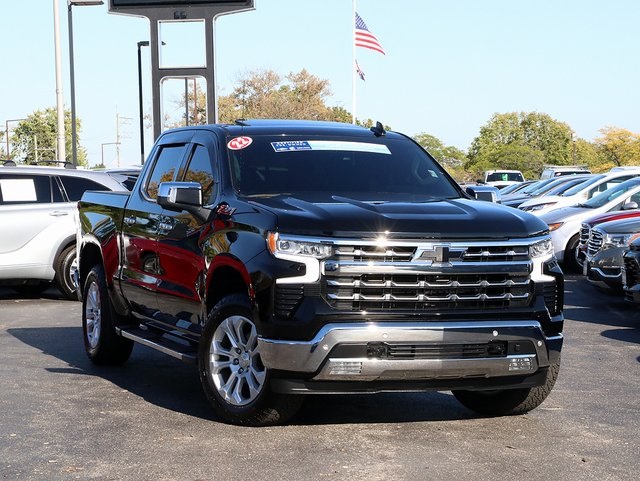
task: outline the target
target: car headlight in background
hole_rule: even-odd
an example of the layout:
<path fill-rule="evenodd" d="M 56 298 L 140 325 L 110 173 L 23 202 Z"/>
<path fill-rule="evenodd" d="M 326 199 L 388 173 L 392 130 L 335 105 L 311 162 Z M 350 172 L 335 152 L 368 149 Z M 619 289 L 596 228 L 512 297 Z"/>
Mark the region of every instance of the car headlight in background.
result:
<path fill-rule="evenodd" d="M 554 254 L 553 245 L 550 237 L 532 244 L 529 248 L 529 253 L 531 258 L 538 258 L 548 256 Z"/>
<path fill-rule="evenodd" d="M 629 245 L 634 240 L 640 237 L 640 233 L 634 233 L 630 234 L 606 234 L 604 238 L 604 244 L 616 247 L 620 247 Z"/>
<path fill-rule="evenodd" d="M 333 254 L 333 249 L 331 245 L 322 244 L 317 242 L 308 241 L 298 237 L 281 235 L 279 233 L 269 232 L 267 236 L 267 244 L 270 251 L 275 257 L 288 256 L 294 256 L 311 257 L 317 259 L 325 259 L 329 257 Z"/>
<path fill-rule="evenodd" d="M 548 223 L 549 231 L 552 231 L 551 232 L 556 230 L 561 227 L 564 223 L 565 222 L 558 222 L 549 224 Z"/>

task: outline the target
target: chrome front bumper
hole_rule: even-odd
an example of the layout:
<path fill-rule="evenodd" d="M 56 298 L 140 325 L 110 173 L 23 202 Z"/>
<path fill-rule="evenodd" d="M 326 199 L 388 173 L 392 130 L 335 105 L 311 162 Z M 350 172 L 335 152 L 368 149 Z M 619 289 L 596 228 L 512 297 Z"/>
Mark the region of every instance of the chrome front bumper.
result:
<path fill-rule="evenodd" d="M 537 321 L 483 321 L 479 322 L 424 323 L 398 323 L 394 322 L 331 324 L 325 326 L 312 341 L 287 341 L 258 338 L 262 361 L 266 367 L 275 370 L 309 374 L 314 381 L 352 381 L 452 379 L 486 377 L 520 376 L 534 374 L 539 368 L 549 366 L 554 355 L 548 348 L 549 341 L 555 341 L 561 345 L 562 335 L 546 337 Z M 444 347 L 465 344 L 491 343 L 496 341 L 511 342 L 530 342 L 534 347 L 536 353 L 518 354 L 508 354 L 504 356 L 414 359 L 395 359 L 359 356 L 334 355 L 333 351 L 340 346 L 374 343 L 413 343 Z"/>

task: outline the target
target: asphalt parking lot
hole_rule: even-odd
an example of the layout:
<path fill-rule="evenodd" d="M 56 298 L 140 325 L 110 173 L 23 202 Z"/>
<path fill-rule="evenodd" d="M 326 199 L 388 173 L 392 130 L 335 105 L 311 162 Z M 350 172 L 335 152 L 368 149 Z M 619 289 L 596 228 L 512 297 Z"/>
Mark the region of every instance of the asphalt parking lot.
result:
<path fill-rule="evenodd" d="M 310 397 L 291 425 L 266 428 L 243 428 L 224 424 L 215 418 L 202 393 L 195 368 L 138 345 L 128 363 L 121 368 L 99 368 L 91 364 L 83 352 L 79 302 L 63 301 L 54 289 L 37 298 L 25 298 L 0 288 L 0 419 L 0 480 L 191 480 L 354 480 L 489 479 L 512 480 L 636 480 L 640 475 L 640 309 L 624 303 L 620 296 L 603 293 L 575 275 L 567 277 L 565 339 L 561 372 L 556 387 L 542 406 L 526 415 L 504 418 L 480 418 L 461 406 L 448 392 L 391 395 Z"/>

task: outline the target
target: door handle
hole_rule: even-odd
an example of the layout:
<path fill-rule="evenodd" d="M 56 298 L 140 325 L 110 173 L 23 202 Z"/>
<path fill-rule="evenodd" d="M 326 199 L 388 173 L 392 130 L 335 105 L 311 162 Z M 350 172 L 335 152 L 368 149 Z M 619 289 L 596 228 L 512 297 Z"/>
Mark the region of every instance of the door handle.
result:
<path fill-rule="evenodd" d="M 132 215 L 128 217 L 125 217 L 124 219 L 124 223 L 129 226 L 136 224 L 136 217 Z"/>
<path fill-rule="evenodd" d="M 53 211 L 48 215 L 57 217 L 64 216 L 68 215 L 69 213 L 65 211 Z"/>

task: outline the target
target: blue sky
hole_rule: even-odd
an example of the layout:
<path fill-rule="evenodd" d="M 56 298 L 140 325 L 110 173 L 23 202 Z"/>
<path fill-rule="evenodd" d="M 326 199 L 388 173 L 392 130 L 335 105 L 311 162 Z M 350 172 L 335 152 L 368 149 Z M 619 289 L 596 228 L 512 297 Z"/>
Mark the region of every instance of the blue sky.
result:
<path fill-rule="evenodd" d="M 367 78 L 357 84 L 357 117 L 372 118 L 410 135 L 425 132 L 440 138 L 444 143 L 466 150 L 481 128 L 495 112 L 539 111 L 569 124 L 579 137 L 592 141 L 603 127 L 614 126 L 640 133 L 640 0 L 480 0 L 357 0 L 357 11 L 386 50 L 386 55 L 359 48 L 356 57 Z M 216 62 L 219 94 L 229 94 L 240 75 L 259 69 L 272 69 L 283 76 L 303 69 L 330 82 L 332 94 L 327 103 L 352 110 L 352 0 L 255 0 L 256 10 L 222 17 L 216 21 Z M 106 165 L 115 166 L 115 146 L 100 146 L 116 140 L 116 112 L 121 118 L 120 165 L 135 165 L 139 160 L 136 42 L 150 37 L 147 19 L 109 14 L 106 5 L 96 7 L 77 7 L 73 9 L 77 115 L 83 122 L 81 141 L 87 150 L 90 164 L 100 163 L 103 151 Z M 53 0 L 3 0 L 0 9 L 3 20 L 0 39 L 3 69 L 0 78 L 0 125 L 5 129 L 5 120 L 23 118 L 37 109 L 56 106 Z M 60 0 L 65 106 L 70 107 L 66 0 Z M 145 82 L 145 110 L 151 112 L 150 84 Z M 149 79 L 149 51 L 143 48 L 144 76 Z M 193 49 L 196 42 L 185 39 L 181 49 Z M 146 146 L 151 144 L 151 131 L 147 130 Z"/>

